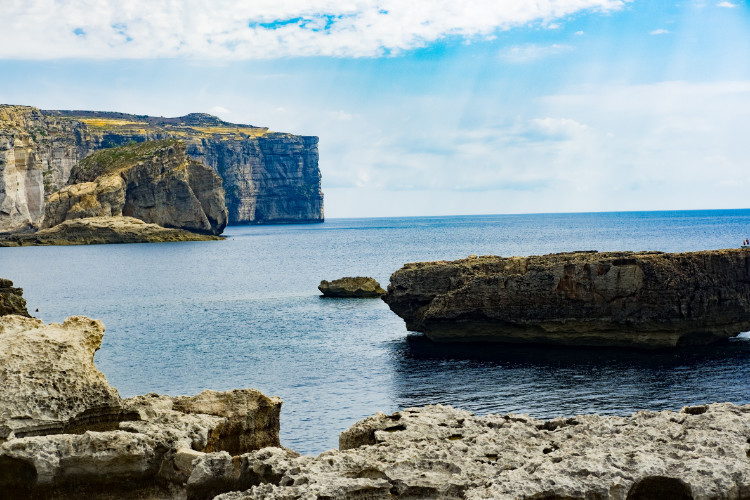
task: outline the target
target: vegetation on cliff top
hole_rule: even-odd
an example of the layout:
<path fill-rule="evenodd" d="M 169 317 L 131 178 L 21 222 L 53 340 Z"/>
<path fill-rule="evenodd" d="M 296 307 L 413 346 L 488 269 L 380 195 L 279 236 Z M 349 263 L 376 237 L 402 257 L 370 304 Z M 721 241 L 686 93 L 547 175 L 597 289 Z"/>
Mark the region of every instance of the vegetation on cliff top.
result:
<path fill-rule="evenodd" d="M 141 161 L 149 159 L 160 152 L 184 144 L 178 139 L 167 139 L 156 141 L 149 141 L 96 151 L 82 160 L 71 172 L 68 184 L 90 181 L 103 175 L 112 174 L 131 167 Z"/>

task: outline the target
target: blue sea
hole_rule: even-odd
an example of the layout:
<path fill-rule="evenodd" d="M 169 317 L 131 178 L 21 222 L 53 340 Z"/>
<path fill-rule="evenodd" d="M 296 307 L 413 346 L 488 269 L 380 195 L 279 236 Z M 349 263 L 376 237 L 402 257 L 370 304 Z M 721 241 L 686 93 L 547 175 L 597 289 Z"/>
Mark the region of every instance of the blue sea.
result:
<path fill-rule="evenodd" d="M 207 389 L 253 388 L 284 398 L 281 420 L 282 445 L 312 455 L 338 446 L 338 433 L 375 412 L 435 403 L 452 405 L 481 414 L 516 412 L 543 418 L 581 413 L 628 414 L 641 409 L 678 409 L 685 405 L 719 401 L 750 403 L 750 338 L 744 336 L 718 346 L 651 352 L 622 350 L 496 346 L 438 345 L 405 330 L 403 322 L 379 299 L 323 300 L 316 287 L 321 280 L 360 275 L 373 276 L 386 287 L 390 274 L 407 262 L 464 258 L 469 254 L 513 256 L 579 250 L 657 250 L 673 252 L 737 247 L 750 233 L 750 210 L 510 215 L 363 219 L 333 219 L 316 225 L 236 226 L 226 229 L 227 241 L 59 247 L 0 248 L 0 274 L 23 288 L 31 313 L 47 321 L 61 321 L 69 315 L 85 315 L 103 320 L 108 330 L 94 361 L 124 397 L 152 392 L 186 396 Z"/>

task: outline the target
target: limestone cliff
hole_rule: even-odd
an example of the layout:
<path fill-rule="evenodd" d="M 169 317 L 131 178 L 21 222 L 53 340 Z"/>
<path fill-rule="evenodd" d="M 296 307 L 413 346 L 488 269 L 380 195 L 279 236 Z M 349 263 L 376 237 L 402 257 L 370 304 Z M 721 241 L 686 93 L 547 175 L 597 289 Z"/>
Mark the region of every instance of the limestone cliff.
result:
<path fill-rule="evenodd" d="M 0 232 L 38 226 L 44 213 L 44 197 L 64 186 L 73 167 L 91 151 L 137 142 L 175 138 L 185 141 L 188 155 L 208 165 L 221 176 L 224 182 L 230 224 L 245 224 L 323 222 L 323 202 L 318 165 L 318 138 L 271 132 L 266 128 L 228 123 L 209 115 L 196 113 L 177 118 L 154 117 L 116 113 L 84 111 L 41 111 L 33 107 L 0 105 Z"/>
<path fill-rule="evenodd" d="M 501 342 L 658 347 L 715 342 L 750 330 L 750 250 L 736 249 L 673 254 L 657 252 L 584 252 L 525 257 L 474 257 L 452 262 L 409 263 L 392 275 L 384 300 L 394 312 L 404 319 L 408 330 L 424 332 L 428 338 L 437 341 L 497 341 Z"/>
<path fill-rule="evenodd" d="M 43 114 L 38 109 L 26 106 L 10 106 L 0 105 L 0 231 L 16 230 L 38 225 L 44 213 L 44 197 L 65 185 L 71 170 L 90 150 L 94 143 L 87 126 L 76 119 L 51 117 Z"/>
<path fill-rule="evenodd" d="M 228 223 L 221 178 L 207 167 L 186 157 L 184 142 L 176 140 L 162 140 L 135 144 L 96 151 L 80 162 L 71 172 L 68 185 L 48 197 L 42 227 L 49 228 L 67 220 L 91 217 L 128 216 L 165 227 L 183 229 L 199 233 L 219 235 Z"/>

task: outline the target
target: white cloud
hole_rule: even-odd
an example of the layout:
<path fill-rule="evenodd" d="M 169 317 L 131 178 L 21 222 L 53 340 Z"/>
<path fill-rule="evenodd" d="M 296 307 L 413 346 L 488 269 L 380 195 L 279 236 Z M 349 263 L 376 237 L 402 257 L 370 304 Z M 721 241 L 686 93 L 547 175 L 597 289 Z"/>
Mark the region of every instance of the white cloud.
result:
<path fill-rule="evenodd" d="M 670 31 L 666 29 L 657 29 L 652 31 L 648 34 L 653 35 L 659 35 L 670 34 Z"/>
<path fill-rule="evenodd" d="M 538 60 L 546 57 L 572 51 L 573 47 L 569 45 L 559 44 L 544 45 L 530 44 L 514 46 L 501 51 L 500 56 L 502 60 L 512 63 L 523 63 Z"/>
<path fill-rule="evenodd" d="M 306 56 L 366 57 L 397 53 L 419 47 L 448 36 L 491 37 L 498 31 L 537 22 L 554 27 L 553 20 L 586 10 L 607 12 L 623 8 L 630 0 L 470 0 L 464 2 L 423 0 L 261 0 L 243 2 L 232 0 L 154 2 L 146 0 L 4 0 L 0 22 L 0 58 L 15 59 L 93 58 L 153 58 L 180 57 L 222 59 L 247 59 Z"/>
<path fill-rule="evenodd" d="M 224 107 L 220 106 L 216 105 L 218 106 L 214 106 L 209 109 L 209 113 L 220 116 L 223 115 L 227 115 L 231 114 L 231 111 Z"/>
<path fill-rule="evenodd" d="M 723 1 L 717 4 L 718 7 L 729 8 L 733 8 L 738 7 L 738 4 L 733 3 L 728 1 Z"/>
<path fill-rule="evenodd" d="M 354 116 L 352 114 L 342 110 L 337 111 L 328 112 L 330 113 L 328 114 L 337 120 L 342 121 L 349 121 L 353 120 Z"/>
<path fill-rule="evenodd" d="M 576 36 L 581 36 L 585 34 L 585 32 L 581 30 L 577 31 L 575 33 Z"/>

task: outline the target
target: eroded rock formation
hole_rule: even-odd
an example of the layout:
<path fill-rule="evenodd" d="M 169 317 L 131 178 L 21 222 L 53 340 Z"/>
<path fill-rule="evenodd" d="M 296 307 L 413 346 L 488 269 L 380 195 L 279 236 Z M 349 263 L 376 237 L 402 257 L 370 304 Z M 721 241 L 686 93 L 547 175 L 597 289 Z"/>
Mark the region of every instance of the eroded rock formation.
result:
<path fill-rule="evenodd" d="M 505 258 L 492 256 L 476 257 L 450 262 L 431 262 L 407 264 L 392 275 L 384 300 L 406 323 L 407 329 L 421 332 L 434 341 L 497 341 L 501 342 L 656 347 L 709 343 L 728 338 L 750 329 L 750 250 L 736 249 L 673 254 L 656 252 L 584 252 Z"/>
<path fill-rule="evenodd" d="M 224 237 L 197 233 L 185 230 L 165 228 L 156 224 L 150 224 L 131 217 L 116 217 L 96 217 L 68 220 L 53 227 L 35 232 L 12 233 L 0 236 L 0 247 L 23 246 L 111 244 L 121 243 L 145 243 L 220 240 Z"/>
<path fill-rule="evenodd" d="M 338 298 L 375 298 L 380 297 L 386 293 L 375 279 L 370 277 L 345 277 L 331 281 L 324 280 L 319 284 L 318 288 L 324 296 Z"/>
<path fill-rule="evenodd" d="M 122 410 L 119 394 L 107 382 L 104 376 L 93 364 L 94 354 L 101 345 L 104 329 L 101 322 L 82 317 L 70 317 L 62 324 L 44 324 L 41 320 L 11 315 L 0 318 L 0 400 L 0 436 L 0 440 L 45 434 L 55 434 L 82 423 L 116 422 Z"/>
<path fill-rule="evenodd" d="M 340 450 L 328 451 L 317 457 L 298 457 L 270 448 L 243 455 L 234 477 L 264 483 L 241 492 L 222 494 L 216 500 L 305 499 L 311 498 L 372 499 L 410 498 L 523 500 L 528 499 L 583 499 L 593 498 L 614 500 L 667 498 L 682 499 L 746 498 L 750 487 L 750 405 L 716 404 L 685 408 L 679 412 L 639 412 L 629 417 L 586 415 L 542 421 L 523 415 L 489 415 L 481 418 L 465 411 L 439 406 L 409 409 L 389 415 L 379 414 L 358 423 L 340 435 Z M 194 474 L 206 469 L 211 461 L 215 471 L 219 462 L 229 462 L 216 454 L 203 456 L 194 466 Z"/>
<path fill-rule="evenodd" d="M 253 223 L 323 222 L 323 202 L 318 164 L 318 138 L 271 132 L 266 128 L 228 123 L 209 115 L 196 113 L 177 118 L 170 118 L 88 111 L 41 111 L 33 107 L 0 105 L 0 231 L 15 230 L 38 225 L 44 213 L 44 197 L 64 186 L 73 167 L 91 151 L 139 142 L 177 138 L 187 143 L 187 154 L 209 166 L 223 178 L 230 224 Z"/>
<path fill-rule="evenodd" d="M 23 297 L 23 289 L 13 286 L 13 282 L 6 279 L 0 278 L 0 316 L 9 315 L 17 315 L 29 317 L 29 314 L 26 305 L 26 301 Z"/>
<path fill-rule="evenodd" d="M 227 212 L 224 202 L 224 193 L 219 176 L 200 163 L 186 157 L 184 143 L 177 140 L 166 140 L 140 143 L 93 152 L 71 171 L 68 185 L 48 197 L 42 228 L 50 228 L 66 220 L 91 217 L 128 216 L 165 227 L 182 229 L 205 234 L 220 235 L 227 223 Z"/>
<path fill-rule="evenodd" d="M 235 453 L 245 453 L 263 446 L 279 446 L 278 427 L 281 399 L 267 397 L 255 390 L 237 390 L 226 393 L 207 391 L 192 397 L 172 397 L 153 394 L 122 400 L 94 365 L 92 357 L 101 344 L 104 328 L 101 322 L 83 317 L 68 318 L 63 324 L 43 324 L 40 320 L 10 315 L 0 318 L 0 482 L 3 498 L 82 498 L 97 499 L 148 498 L 161 499 L 184 498 L 188 479 L 193 473 L 193 461 L 208 452 L 223 452 L 225 445 Z M 196 492 L 211 488 L 211 478 L 206 478 L 207 485 L 193 479 Z"/>

